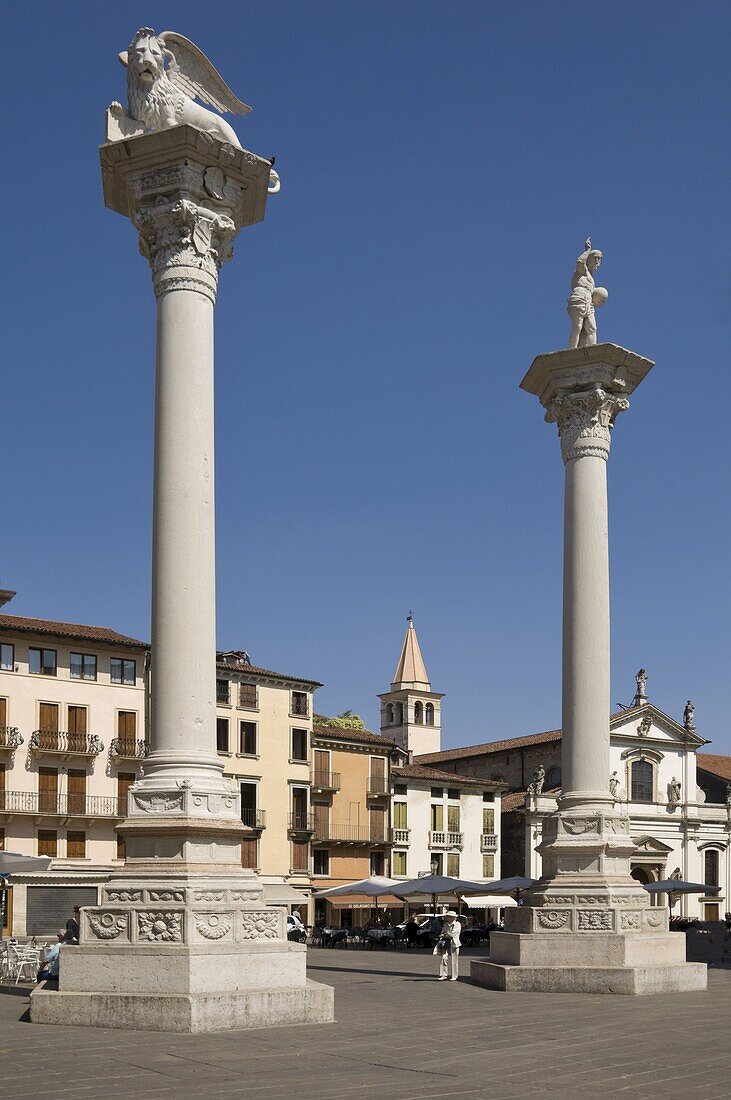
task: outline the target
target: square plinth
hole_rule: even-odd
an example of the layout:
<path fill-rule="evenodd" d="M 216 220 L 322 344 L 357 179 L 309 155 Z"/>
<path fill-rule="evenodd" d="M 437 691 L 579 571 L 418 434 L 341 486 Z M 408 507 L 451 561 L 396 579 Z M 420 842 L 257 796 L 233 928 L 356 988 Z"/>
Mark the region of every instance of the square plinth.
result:
<path fill-rule="evenodd" d="M 332 987 L 308 980 L 302 988 L 267 989 L 205 994 L 168 994 L 59 991 L 49 983 L 42 983 L 31 995 L 30 1013 L 32 1022 L 38 1024 L 110 1028 L 129 1030 L 194 1033 L 257 1029 L 276 1026 L 333 1022 L 334 1016 L 334 991 Z"/>
<path fill-rule="evenodd" d="M 687 992 L 704 992 L 707 987 L 707 968 L 705 964 L 687 963 L 668 965 L 624 967 L 600 966 L 513 966 L 483 961 L 473 960 L 471 964 L 471 979 L 474 983 L 496 991 L 509 992 L 582 993 L 628 995 L 644 995 Z"/>

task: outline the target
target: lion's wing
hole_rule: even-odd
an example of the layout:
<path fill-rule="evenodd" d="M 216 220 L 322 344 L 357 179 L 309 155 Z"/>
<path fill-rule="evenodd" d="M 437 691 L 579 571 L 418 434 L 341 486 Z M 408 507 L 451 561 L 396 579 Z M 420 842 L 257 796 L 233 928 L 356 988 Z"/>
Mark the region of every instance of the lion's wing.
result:
<path fill-rule="evenodd" d="M 173 60 L 168 71 L 169 77 L 179 89 L 191 97 L 196 97 L 220 111 L 238 114 L 247 114 L 253 109 L 237 98 L 202 51 L 189 40 L 176 32 L 166 31 L 157 37 L 172 54 Z"/>

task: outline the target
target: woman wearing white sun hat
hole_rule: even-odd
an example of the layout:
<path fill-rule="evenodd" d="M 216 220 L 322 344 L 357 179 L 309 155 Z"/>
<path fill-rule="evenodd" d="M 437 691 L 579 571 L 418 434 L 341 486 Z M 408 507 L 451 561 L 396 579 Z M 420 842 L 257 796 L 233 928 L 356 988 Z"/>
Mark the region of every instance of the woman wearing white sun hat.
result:
<path fill-rule="evenodd" d="M 445 916 L 439 940 L 434 952 L 440 954 L 440 966 L 439 981 L 448 980 L 456 981 L 458 977 L 458 960 L 461 943 L 461 925 L 457 917 L 457 913 L 453 911 L 448 911 Z"/>

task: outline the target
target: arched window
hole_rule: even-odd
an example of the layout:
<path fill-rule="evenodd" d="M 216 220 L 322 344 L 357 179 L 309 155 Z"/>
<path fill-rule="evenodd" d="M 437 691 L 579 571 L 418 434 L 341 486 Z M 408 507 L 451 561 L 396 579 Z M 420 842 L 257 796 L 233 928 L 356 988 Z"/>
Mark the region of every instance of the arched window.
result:
<path fill-rule="evenodd" d="M 403 725 L 403 703 L 397 703 L 395 707 L 395 718 L 396 724 L 400 726 Z"/>
<path fill-rule="evenodd" d="M 425 721 L 427 725 L 434 725 L 434 707 L 432 703 L 427 703 L 425 709 Z"/>
<path fill-rule="evenodd" d="M 386 709 L 386 720 L 388 725 L 392 725 L 394 722 L 394 708 L 393 704 L 389 703 Z"/>
<path fill-rule="evenodd" d="M 714 887 L 719 885 L 719 853 L 717 849 L 705 849 L 704 858 L 704 882 L 706 886 Z"/>
<path fill-rule="evenodd" d="M 646 760 L 635 760 L 631 766 L 631 801 L 654 802 L 653 781 L 653 775 L 654 771 L 652 763 Z"/>
<path fill-rule="evenodd" d="M 416 701 L 414 708 L 414 722 L 417 724 L 423 724 L 423 705 L 421 701 Z"/>
<path fill-rule="evenodd" d="M 545 781 L 545 785 L 548 789 L 561 786 L 561 769 L 557 766 L 550 767 L 546 775 Z"/>

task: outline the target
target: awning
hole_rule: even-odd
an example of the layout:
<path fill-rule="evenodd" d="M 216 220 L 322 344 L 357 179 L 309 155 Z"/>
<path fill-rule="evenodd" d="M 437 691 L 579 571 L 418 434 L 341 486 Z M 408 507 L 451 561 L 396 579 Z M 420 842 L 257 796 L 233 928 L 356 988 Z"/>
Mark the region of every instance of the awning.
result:
<path fill-rule="evenodd" d="M 288 884 L 283 883 L 279 884 L 264 884 L 264 891 L 265 900 L 267 904 L 306 904 L 309 900 L 309 895 L 297 890 Z"/>
<path fill-rule="evenodd" d="M 514 897 L 510 895 L 496 895 L 471 896 L 463 900 L 463 904 L 470 908 L 497 908 L 514 907 L 518 904 Z"/>
<path fill-rule="evenodd" d="M 361 894 L 353 894 L 346 897 L 323 898 L 322 900 L 328 903 L 334 908 L 340 908 L 344 909 L 353 908 L 375 908 L 377 899 L 379 908 L 388 907 L 403 907 L 404 900 L 387 894 L 379 895 L 378 899 Z"/>

